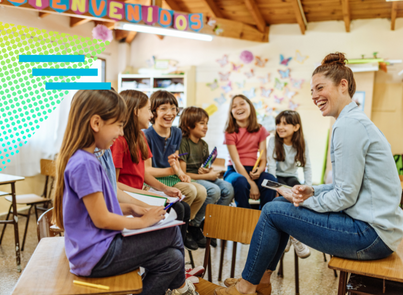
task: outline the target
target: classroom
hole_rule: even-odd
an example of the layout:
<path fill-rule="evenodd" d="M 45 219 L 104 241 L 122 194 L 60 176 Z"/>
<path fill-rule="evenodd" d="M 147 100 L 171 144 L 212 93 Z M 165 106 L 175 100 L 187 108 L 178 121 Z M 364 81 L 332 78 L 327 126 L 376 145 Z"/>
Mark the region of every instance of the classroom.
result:
<path fill-rule="evenodd" d="M 403 76 L 403 0 L 0 0 L 0 145 L 0 294 L 142 294 L 147 295 L 292 294 L 402 294 L 403 284 Z"/>

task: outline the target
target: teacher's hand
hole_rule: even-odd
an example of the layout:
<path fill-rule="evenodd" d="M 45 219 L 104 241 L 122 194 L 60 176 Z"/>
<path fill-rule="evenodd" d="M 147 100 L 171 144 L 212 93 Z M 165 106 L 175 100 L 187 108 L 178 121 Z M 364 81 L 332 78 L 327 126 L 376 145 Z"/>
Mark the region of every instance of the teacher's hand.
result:
<path fill-rule="evenodd" d="M 297 185 L 292 188 L 293 198 L 293 202 L 295 206 L 299 206 L 299 204 L 303 202 L 310 197 L 313 196 L 313 189 L 311 186 L 303 185 Z"/>

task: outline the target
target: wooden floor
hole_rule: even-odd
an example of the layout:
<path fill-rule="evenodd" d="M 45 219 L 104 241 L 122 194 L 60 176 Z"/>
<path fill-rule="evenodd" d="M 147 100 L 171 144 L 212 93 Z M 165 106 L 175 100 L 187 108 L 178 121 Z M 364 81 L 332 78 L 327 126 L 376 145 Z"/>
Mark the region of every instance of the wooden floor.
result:
<path fill-rule="evenodd" d="M 337 295 L 337 284 L 338 280 L 334 277 L 333 271 L 329 269 L 323 259 L 323 254 L 311 249 L 312 255 L 306 259 L 300 259 L 300 294 L 303 295 Z M 0 246 L 0 276 L 1 280 L 0 287 L 0 295 L 6 295 L 10 294 L 20 275 L 16 270 L 15 259 L 13 230 L 11 226 L 8 226 L 2 243 Z M 284 266 L 284 278 L 277 277 L 277 273 L 272 274 L 272 282 L 273 288 L 272 295 L 278 295 L 283 294 L 291 295 L 295 294 L 294 273 L 294 256 L 291 252 L 285 255 Z M 25 267 L 37 244 L 36 229 L 35 219 L 33 214 L 30 221 L 25 249 L 22 253 L 21 259 L 23 268 Z M 238 245 L 236 272 L 236 277 L 240 277 L 245 263 L 249 247 L 246 245 Z M 220 285 L 224 284 L 217 281 L 218 267 L 220 248 L 220 241 L 217 248 L 212 250 L 213 282 Z M 230 261 L 232 253 L 232 243 L 229 242 L 226 252 L 223 275 L 224 279 L 228 277 L 230 272 Z M 199 250 L 193 252 L 196 265 L 202 265 L 204 256 L 204 250 Z M 21 239 L 23 232 L 26 218 L 21 217 L 19 225 Z M 190 260 L 186 254 L 186 261 Z M 0 232 L 3 226 L 0 225 Z"/>

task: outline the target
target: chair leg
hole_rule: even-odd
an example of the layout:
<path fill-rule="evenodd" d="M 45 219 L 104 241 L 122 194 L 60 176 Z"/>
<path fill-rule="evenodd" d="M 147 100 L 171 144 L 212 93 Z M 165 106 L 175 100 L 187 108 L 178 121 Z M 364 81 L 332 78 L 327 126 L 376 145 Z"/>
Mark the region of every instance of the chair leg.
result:
<path fill-rule="evenodd" d="M 222 281 L 222 273 L 223 267 L 224 253 L 226 244 L 226 240 L 221 240 L 221 248 L 220 263 L 219 268 L 218 281 Z"/>
<path fill-rule="evenodd" d="M 233 251 L 231 267 L 231 272 L 230 277 L 233 278 L 234 278 L 235 274 L 235 268 L 236 256 L 237 246 L 237 242 L 233 242 Z"/>
<path fill-rule="evenodd" d="M 279 269 L 277 274 L 278 276 L 283 278 L 283 266 L 284 252 L 280 260 L 280 264 Z"/>
<path fill-rule="evenodd" d="M 212 266 L 211 259 L 211 255 L 209 255 L 209 259 L 208 263 L 209 273 L 208 277 L 210 282 L 212 282 Z"/>
<path fill-rule="evenodd" d="M 36 220 L 36 224 L 38 220 L 39 219 L 38 214 L 38 209 L 36 205 L 34 205 Z"/>
<path fill-rule="evenodd" d="M 294 256 L 295 272 L 295 294 L 298 295 L 299 295 L 299 264 L 298 266 L 299 262 L 298 259 L 299 259 L 295 251 L 294 252 Z"/>
<path fill-rule="evenodd" d="M 6 222 L 3 227 L 0 239 L 0 244 L 1 244 L 3 237 L 7 224 Z M 8 220 L 11 212 L 12 206 L 13 205 L 10 205 L 9 210 L 6 217 L 6 220 Z"/>
<path fill-rule="evenodd" d="M 24 251 L 24 247 L 27 233 L 29 222 L 31 210 L 34 205 L 31 205 L 26 216 L 27 220 L 26 219 L 26 224 L 24 234 L 21 250 L 22 251 Z"/>
<path fill-rule="evenodd" d="M 323 252 L 324 262 L 327 262 L 326 254 Z"/>
<path fill-rule="evenodd" d="M 190 263 L 193 269 L 194 267 L 195 269 L 195 265 L 193 257 L 192 252 L 191 250 L 188 250 L 188 252 L 190 259 Z"/>

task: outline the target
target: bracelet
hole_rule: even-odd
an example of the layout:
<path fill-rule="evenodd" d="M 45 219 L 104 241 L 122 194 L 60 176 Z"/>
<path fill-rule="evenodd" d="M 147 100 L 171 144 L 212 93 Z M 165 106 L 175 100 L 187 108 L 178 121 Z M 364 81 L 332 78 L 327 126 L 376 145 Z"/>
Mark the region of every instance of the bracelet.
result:
<path fill-rule="evenodd" d="M 313 186 L 311 187 L 312 191 L 312 196 L 316 195 L 315 194 L 315 190 Z"/>

